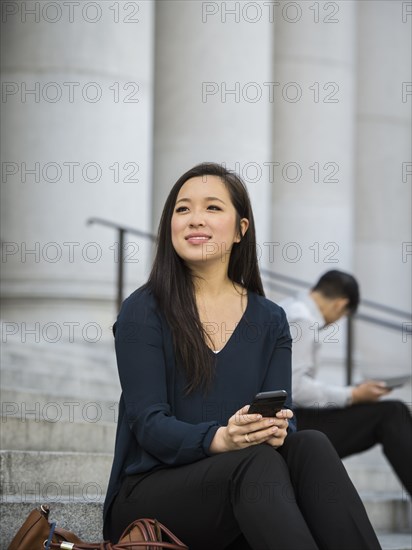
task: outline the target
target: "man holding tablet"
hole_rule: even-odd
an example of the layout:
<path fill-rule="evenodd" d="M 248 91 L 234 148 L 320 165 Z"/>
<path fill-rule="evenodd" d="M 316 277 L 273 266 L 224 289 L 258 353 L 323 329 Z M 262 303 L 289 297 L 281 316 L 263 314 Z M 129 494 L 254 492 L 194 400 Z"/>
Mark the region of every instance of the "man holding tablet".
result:
<path fill-rule="evenodd" d="M 398 400 L 378 400 L 406 380 L 393 379 L 366 381 L 358 385 L 343 387 L 326 383 L 316 379 L 317 355 L 322 338 L 315 338 L 317 327 L 320 331 L 349 313 L 355 313 L 359 303 L 359 288 L 356 279 L 349 274 L 334 269 L 323 275 L 309 293 L 285 300 L 279 304 L 284 308 L 291 328 L 295 325 L 298 329 L 298 336 L 294 339 L 292 349 L 292 391 L 298 430 L 313 429 L 321 431 L 327 435 L 341 458 L 364 451 L 380 443 L 387 459 L 410 495 L 412 491 L 412 419 L 409 410 L 405 404 Z"/>

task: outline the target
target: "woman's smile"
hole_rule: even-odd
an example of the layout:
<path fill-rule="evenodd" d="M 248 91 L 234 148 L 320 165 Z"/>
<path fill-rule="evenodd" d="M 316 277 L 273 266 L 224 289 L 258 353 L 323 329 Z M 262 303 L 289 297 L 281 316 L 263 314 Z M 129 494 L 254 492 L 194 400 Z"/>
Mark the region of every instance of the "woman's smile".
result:
<path fill-rule="evenodd" d="M 195 245 L 202 244 L 209 241 L 211 238 L 211 236 L 204 233 L 191 233 L 185 237 L 186 241 L 190 243 Z"/>

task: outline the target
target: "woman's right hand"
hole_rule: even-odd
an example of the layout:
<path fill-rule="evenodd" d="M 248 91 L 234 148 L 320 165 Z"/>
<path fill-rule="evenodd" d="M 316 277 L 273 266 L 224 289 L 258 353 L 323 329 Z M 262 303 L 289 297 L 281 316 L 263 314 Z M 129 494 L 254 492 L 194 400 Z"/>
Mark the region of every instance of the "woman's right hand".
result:
<path fill-rule="evenodd" d="M 227 425 L 218 429 L 214 437 L 210 446 L 210 452 L 217 453 L 238 450 L 253 445 L 264 443 L 273 438 L 279 429 L 275 424 L 277 420 L 276 418 L 263 417 L 259 414 L 247 414 L 250 405 L 246 405 L 235 413 L 229 420 Z"/>

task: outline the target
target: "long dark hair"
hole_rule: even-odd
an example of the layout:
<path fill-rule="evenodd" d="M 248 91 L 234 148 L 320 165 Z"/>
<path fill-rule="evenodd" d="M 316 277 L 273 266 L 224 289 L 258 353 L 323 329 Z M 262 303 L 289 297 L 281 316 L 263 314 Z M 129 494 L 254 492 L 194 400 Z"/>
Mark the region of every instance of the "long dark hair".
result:
<path fill-rule="evenodd" d="M 263 296 L 264 292 L 259 271 L 256 250 L 256 238 L 254 220 L 249 196 L 245 185 L 239 176 L 216 163 L 202 163 L 185 172 L 177 181 L 167 197 L 159 225 L 157 251 L 147 285 L 152 291 L 171 328 L 176 355 L 180 360 L 188 381 L 186 392 L 190 393 L 197 389 L 207 390 L 213 378 L 215 358 L 206 343 L 209 338 L 201 323 L 196 305 L 195 288 L 191 272 L 173 248 L 171 234 L 171 221 L 179 191 L 185 182 L 191 178 L 205 176 L 216 176 L 220 178 L 228 190 L 237 215 L 238 232 L 241 237 L 240 222 L 241 218 L 247 218 L 249 222 L 248 230 L 238 243 L 234 243 L 230 255 L 228 270 L 228 276 L 231 281 Z"/>

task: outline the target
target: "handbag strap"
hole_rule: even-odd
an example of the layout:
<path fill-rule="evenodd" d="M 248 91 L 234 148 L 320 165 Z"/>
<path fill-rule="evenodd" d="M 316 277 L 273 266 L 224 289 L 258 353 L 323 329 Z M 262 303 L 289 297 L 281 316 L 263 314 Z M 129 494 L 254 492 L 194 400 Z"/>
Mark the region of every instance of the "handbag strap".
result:
<path fill-rule="evenodd" d="M 49 550 L 56 527 L 56 522 L 52 522 L 50 525 L 50 530 L 48 538 L 44 545 L 45 549 L 45 550 Z"/>
<path fill-rule="evenodd" d="M 149 518 L 141 518 L 134 521 L 124 530 L 117 544 L 121 549 L 120 545 L 124 543 L 129 543 L 128 535 L 136 528 L 139 530 L 143 537 L 144 541 L 158 542 L 159 549 L 162 543 L 164 546 L 167 542 L 162 542 L 163 534 L 167 535 L 174 547 L 174 548 L 183 549 L 189 548 L 185 544 L 164 525 L 155 519 Z M 164 548 L 168 548 L 165 545 Z"/>
<path fill-rule="evenodd" d="M 181 548 L 189 548 L 164 525 L 160 523 L 155 520 L 155 522 L 159 527 L 163 533 L 164 533 L 176 544 Z M 154 520 L 150 520 L 148 521 L 152 521 Z"/>

